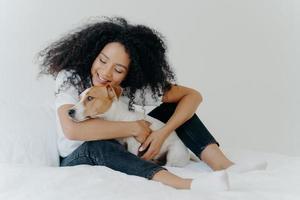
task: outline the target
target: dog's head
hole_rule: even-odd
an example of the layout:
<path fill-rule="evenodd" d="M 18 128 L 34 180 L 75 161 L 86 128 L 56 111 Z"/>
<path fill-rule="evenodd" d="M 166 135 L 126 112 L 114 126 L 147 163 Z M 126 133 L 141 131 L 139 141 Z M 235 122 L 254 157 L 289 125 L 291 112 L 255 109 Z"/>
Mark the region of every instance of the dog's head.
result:
<path fill-rule="evenodd" d="M 118 100 L 122 92 L 122 88 L 119 86 L 113 86 L 109 84 L 105 85 L 107 86 L 94 86 L 85 90 L 85 91 L 80 94 L 80 101 L 75 105 L 71 108 L 69 109 L 68 114 L 71 118 L 73 120 L 78 122 L 86 120 L 91 118 L 95 118 L 99 117 L 103 114 L 108 111 L 111 106 L 113 102 Z"/>

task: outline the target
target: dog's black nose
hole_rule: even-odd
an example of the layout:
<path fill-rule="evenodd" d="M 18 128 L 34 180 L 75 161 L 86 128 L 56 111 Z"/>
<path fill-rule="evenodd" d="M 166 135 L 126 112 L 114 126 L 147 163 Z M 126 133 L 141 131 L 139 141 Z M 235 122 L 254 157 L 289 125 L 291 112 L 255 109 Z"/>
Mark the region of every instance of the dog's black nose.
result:
<path fill-rule="evenodd" d="M 70 109 L 68 112 L 68 114 L 70 117 L 74 117 L 75 113 L 75 110 L 74 109 Z"/>

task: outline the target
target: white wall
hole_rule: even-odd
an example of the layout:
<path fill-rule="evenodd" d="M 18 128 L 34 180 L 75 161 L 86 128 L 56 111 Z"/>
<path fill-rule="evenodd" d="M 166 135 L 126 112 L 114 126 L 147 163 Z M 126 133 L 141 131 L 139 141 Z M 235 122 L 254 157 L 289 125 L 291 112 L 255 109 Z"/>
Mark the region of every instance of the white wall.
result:
<path fill-rule="evenodd" d="M 161 1 L 157 0 L 147 1 L 106 1 L 92 0 L 88 1 L 70 0 L 54 0 L 50 1 L 30 0 L 0 0 L 0 88 L 1 92 L 0 97 L 15 101 L 34 104 L 51 104 L 53 100 L 54 81 L 50 78 L 34 79 L 39 67 L 33 61 L 37 52 L 63 34 L 87 21 L 90 17 L 105 15 L 117 15 L 126 17 L 130 22 L 146 24 L 157 29 L 166 36 L 169 49 L 168 54 L 170 62 L 175 69 L 180 84 L 197 89 L 202 93 L 204 100 L 197 112 L 202 120 L 215 137 L 219 140 L 223 147 L 240 147 L 269 152 L 274 152 L 292 155 L 300 155 L 300 137 L 299 112 L 300 108 L 299 81 L 299 45 L 300 2 L 295 0 L 235 0 Z"/>

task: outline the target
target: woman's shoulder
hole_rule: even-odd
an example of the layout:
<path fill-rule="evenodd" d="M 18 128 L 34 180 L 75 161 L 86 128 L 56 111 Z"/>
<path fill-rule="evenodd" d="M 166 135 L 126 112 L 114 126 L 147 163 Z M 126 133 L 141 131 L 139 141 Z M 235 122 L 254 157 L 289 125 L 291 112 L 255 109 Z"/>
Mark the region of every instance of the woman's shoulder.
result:
<path fill-rule="evenodd" d="M 75 74 L 75 70 L 69 69 L 71 70 L 67 69 L 63 69 L 59 71 L 56 77 L 56 80 L 64 80 L 70 77 L 74 74 Z M 80 78 L 79 77 L 77 74 L 76 78 Z"/>
<path fill-rule="evenodd" d="M 64 69 L 60 71 L 59 72 L 56 77 L 55 79 L 56 83 L 57 86 L 61 85 L 65 82 L 66 82 L 71 79 L 73 79 L 73 82 L 78 83 L 80 82 L 80 77 L 75 72 L 75 70 L 70 70 Z"/>
<path fill-rule="evenodd" d="M 80 82 L 80 78 L 78 74 L 77 76 L 74 70 L 68 70 L 64 69 L 60 71 L 59 72 L 56 77 L 55 82 L 55 92 L 58 93 L 62 92 L 63 91 L 67 90 L 71 91 L 71 89 L 74 93 L 78 91 L 77 90 L 74 86 L 75 85 L 70 84 L 70 79 L 73 79 L 73 82 L 76 83 Z"/>

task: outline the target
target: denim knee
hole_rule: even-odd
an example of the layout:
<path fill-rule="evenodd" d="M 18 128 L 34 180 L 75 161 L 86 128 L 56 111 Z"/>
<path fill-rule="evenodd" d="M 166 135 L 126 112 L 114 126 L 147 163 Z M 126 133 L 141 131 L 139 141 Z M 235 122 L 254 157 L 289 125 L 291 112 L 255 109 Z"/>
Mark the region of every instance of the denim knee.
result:
<path fill-rule="evenodd" d="M 155 173 L 161 170 L 166 169 L 156 164 L 149 161 L 143 160 L 135 155 L 127 151 L 120 143 L 115 140 L 100 140 L 96 141 L 89 141 L 84 143 L 68 156 L 61 159 L 61 166 L 72 166 L 81 164 L 96 165 L 102 165 L 121 172 L 131 175 L 135 175 L 143 177 L 148 179 L 152 179 Z"/>
<path fill-rule="evenodd" d="M 195 113 L 191 118 L 184 123 L 175 130 L 178 136 L 189 149 L 197 155 L 200 155 L 205 148 L 210 144 L 217 144 L 219 147 L 219 143 L 216 140 L 201 121 Z M 165 123 L 166 123 L 173 114 L 177 106 L 177 103 L 162 103 L 162 104 L 151 111 L 148 115 L 149 115 Z"/>

